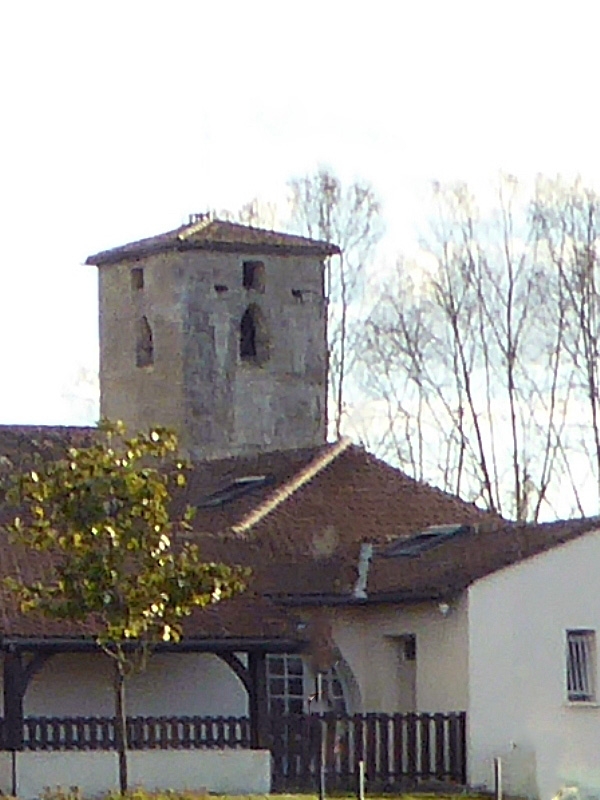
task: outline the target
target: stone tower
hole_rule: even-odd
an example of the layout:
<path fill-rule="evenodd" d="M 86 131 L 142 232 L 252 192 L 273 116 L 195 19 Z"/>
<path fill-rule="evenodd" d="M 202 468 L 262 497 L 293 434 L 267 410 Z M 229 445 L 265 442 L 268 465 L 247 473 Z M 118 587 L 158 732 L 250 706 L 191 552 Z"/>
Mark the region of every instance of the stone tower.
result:
<path fill-rule="evenodd" d="M 87 263 L 99 266 L 101 416 L 124 421 L 131 433 L 159 423 L 176 429 L 191 459 L 208 459 L 317 445 L 325 441 L 327 381 L 326 308 L 324 289 L 324 259 L 339 252 L 338 248 L 326 243 L 217 220 L 205 215 L 194 215 L 185 227 L 88 257 Z"/>

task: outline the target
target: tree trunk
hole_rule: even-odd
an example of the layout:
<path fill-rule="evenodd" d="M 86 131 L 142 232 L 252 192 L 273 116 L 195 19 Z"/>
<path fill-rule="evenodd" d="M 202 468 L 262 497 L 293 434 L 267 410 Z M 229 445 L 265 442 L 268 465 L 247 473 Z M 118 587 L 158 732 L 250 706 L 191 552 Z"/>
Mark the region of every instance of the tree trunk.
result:
<path fill-rule="evenodd" d="M 119 777 L 119 785 L 121 794 L 126 794 L 128 787 L 127 740 L 126 712 L 125 705 L 125 679 L 119 661 L 115 660 L 115 739 L 118 755 Z"/>

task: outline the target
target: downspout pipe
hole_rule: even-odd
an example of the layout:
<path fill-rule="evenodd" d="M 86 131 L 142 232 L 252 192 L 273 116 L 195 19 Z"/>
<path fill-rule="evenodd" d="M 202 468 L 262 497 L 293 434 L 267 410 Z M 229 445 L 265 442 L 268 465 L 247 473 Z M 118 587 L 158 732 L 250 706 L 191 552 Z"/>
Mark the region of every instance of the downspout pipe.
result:
<path fill-rule="evenodd" d="M 353 590 L 353 599 L 367 599 L 367 589 L 369 568 L 373 555 L 373 543 L 362 543 L 360 549 L 358 564 L 358 577 Z"/>

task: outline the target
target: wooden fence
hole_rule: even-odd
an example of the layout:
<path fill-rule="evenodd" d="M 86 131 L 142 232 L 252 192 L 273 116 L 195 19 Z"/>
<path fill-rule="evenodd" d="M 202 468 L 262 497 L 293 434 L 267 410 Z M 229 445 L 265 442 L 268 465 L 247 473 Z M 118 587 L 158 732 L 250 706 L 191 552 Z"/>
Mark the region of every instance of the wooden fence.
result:
<path fill-rule="evenodd" d="M 273 785 L 275 791 L 314 790 L 317 785 L 321 761 L 324 757 L 327 789 L 351 790 L 355 788 L 359 762 L 364 761 L 367 784 L 372 789 L 400 789 L 426 781 L 451 782 L 466 785 L 466 713 L 459 712 L 446 714 L 372 714 L 349 716 L 338 715 L 282 717 L 272 720 Z"/>
<path fill-rule="evenodd" d="M 314 791 L 318 782 L 321 763 L 323 758 L 327 788 L 349 791 L 355 788 L 359 762 L 364 761 L 367 784 L 372 789 L 402 789 L 426 781 L 449 782 L 466 785 L 466 713 L 457 712 L 432 714 L 292 715 L 273 717 L 270 722 L 273 789 L 277 791 Z M 131 717 L 127 719 L 129 749 L 250 748 L 250 722 L 247 717 L 190 717 Z M 28 717 L 24 720 L 23 749 L 33 751 L 72 750 L 115 750 L 115 727 L 113 717 Z M 3 721 L 0 719 L 0 746 L 4 739 Z"/>
<path fill-rule="evenodd" d="M 250 723 L 247 717 L 191 717 L 129 717 L 127 721 L 128 740 L 129 748 L 134 750 L 151 749 L 234 748 L 250 748 Z M 24 721 L 24 750 L 110 750 L 115 748 L 115 726 L 113 717 L 27 717 Z"/>

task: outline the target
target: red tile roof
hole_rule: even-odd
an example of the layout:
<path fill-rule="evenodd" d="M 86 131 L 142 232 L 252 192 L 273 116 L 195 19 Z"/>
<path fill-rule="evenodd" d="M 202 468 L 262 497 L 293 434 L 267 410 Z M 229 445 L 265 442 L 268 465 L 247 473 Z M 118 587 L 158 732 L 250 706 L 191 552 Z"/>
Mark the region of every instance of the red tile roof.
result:
<path fill-rule="evenodd" d="M 479 578 L 600 527 L 598 519 L 575 520 L 542 525 L 514 525 L 438 489 L 416 481 L 355 446 L 327 445 L 311 449 L 260 454 L 250 457 L 198 463 L 194 466 L 184 491 L 173 499 L 175 513 L 189 503 L 198 507 L 193 532 L 180 534 L 197 542 L 205 558 L 250 566 L 254 573 L 247 593 L 194 614 L 185 628 L 189 637 L 298 637 L 297 620 L 280 603 L 317 604 L 352 602 L 361 543 L 370 542 L 375 546 L 367 580 L 368 600 L 408 602 L 452 596 Z M 94 436 L 94 429 L 20 428 L 0 426 L 0 469 L 23 469 L 35 450 L 53 459 L 72 441 L 83 444 Z M 427 527 L 451 523 L 468 524 L 468 531 L 414 558 L 385 558 L 384 549 L 395 539 L 412 535 Z M 3 635 L 70 635 L 91 633 L 94 626 L 82 628 L 21 616 L 7 599 L 0 605 L 0 624 Z M 0 575 L 31 575 L 40 569 L 39 555 L 17 549 L 0 533 Z M 207 506 L 207 498 L 231 485 L 238 478 L 263 475 L 269 479 L 249 492 L 220 506 Z"/>
<path fill-rule="evenodd" d="M 185 225 L 171 231 L 121 246 L 89 256 L 85 263 L 99 266 L 125 260 L 141 258 L 156 253 L 199 249 L 212 251 L 257 254 L 329 256 L 341 252 L 336 245 L 295 235 L 256 228 L 217 219 L 207 219 L 202 221 Z"/>
<path fill-rule="evenodd" d="M 484 522 L 467 527 L 465 532 L 450 538 L 415 557 L 385 557 L 383 547 L 376 548 L 370 569 L 367 589 L 369 596 L 380 601 L 390 597 L 399 602 L 426 599 L 444 599 L 458 594 L 479 579 L 557 547 L 592 531 L 600 531 L 600 518 L 582 518 L 539 524 Z"/>

